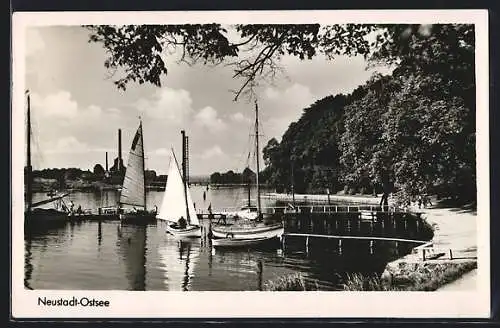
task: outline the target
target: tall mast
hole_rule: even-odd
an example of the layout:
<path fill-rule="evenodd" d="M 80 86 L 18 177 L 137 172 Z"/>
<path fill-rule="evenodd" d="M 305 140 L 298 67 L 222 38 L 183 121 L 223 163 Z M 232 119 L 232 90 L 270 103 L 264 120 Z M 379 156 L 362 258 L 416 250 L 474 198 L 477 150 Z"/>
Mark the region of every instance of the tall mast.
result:
<path fill-rule="evenodd" d="M 291 183 L 292 199 L 292 203 L 294 207 L 295 205 L 295 199 L 294 182 L 294 163 L 292 159 L 291 164 Z"/>
<path fill-rule="evenodd" d="M 256 115 L 255 122 L 255 129 L 256 151 L 256 170 L 257 170 L 256 174 L 257 196 L 257 202 L 258 214 L 262 213 L 261 212 L 261 203 L 260 194 L 259 175 L 260 171 L 259 158 L 259 134 L 258 127 L 259 129 L 258 114 L 258 105 L 256 100 L 255 103 L 255 111 Z"/>
<path fill-rule="evenodd" d="M 250 178 L 249 176 L 247 183 L 248 203 L 248 207 L 252 206 L 251 205 L 251 196 L 250 191 L 251 193 L 250 186 Z"/>
<path fill-rule="evenodd" d="M 140 118 L 139 117 L 140 121 L 140 127 L 139 125 L 140 130 L 140 134 L 142 149 L 143 154 L 142 155 L 143 175 L 143 181 L 144 191 L 143 195 L 144 207 L 145 212 L 147 210 L 146 193 L 146 177 L 145 170 L 146 172 L 145 163 L 144 145 L 143 134 L 142 123 L 142 119 Z"/>
<path fill-rule="evenodd" d="M 30 97 L 29 90 L 26 90 L 27 98 L 27 137 L 26 135 L 27 141 L 27 178 L 26 185 L 27 207 L 27 211 L 31 213 L 32 201 L 32 176 L 31 153 L 31 126 L 30 103 Z"/>
<path fill-rule="evenodd" d="M 184 195 L 186 212 L 187 222 L 190 223 L 189 206 L 188 208 L 187 190 L 188 186 L 187 185 L 187 152 L 186 147 L 187 149 L 187 143 L 186 145 L 187 138 L 185 135 L 185 130 L 181 130 L 182 138 L 182 177 L 184 188 Z"/>

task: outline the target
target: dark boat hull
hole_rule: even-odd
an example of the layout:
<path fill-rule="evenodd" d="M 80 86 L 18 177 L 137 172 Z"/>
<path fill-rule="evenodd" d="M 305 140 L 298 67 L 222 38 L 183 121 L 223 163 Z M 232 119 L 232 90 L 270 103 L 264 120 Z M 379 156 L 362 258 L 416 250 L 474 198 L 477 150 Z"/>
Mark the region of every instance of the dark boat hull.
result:
<path fill-rule="evenodd" d="M 140 211 L 136 211 L 138 212 L 120 213 L 119 215 L 120 221 L 128 223 L 151 223 L 156 222 L 156 212 Z"/>

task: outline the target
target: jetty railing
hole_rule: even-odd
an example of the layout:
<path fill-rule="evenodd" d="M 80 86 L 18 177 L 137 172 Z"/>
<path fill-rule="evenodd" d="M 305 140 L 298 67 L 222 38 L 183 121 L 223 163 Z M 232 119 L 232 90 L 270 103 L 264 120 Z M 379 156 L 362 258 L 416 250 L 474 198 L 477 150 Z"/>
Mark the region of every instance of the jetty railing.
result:
<path fill-rule="evenodd" d="M 285 206 L 262 207 L 262 212 L 267 214 L 286 213 L 351 213 L 360 212 L 364 217 L 368 218 L 371 216 L 375 215 L 375 212 L 408 212 L 410 211 L 393 206 L 365 205 L 319 205 L 311 204 L 309 205 Z M 234 213 L 240 210 L 240 208 L 232 207 L 226 207 L 224 208 L 215 209 L 211 212 L 220 214 L 229 213 Z M 196 210 L 198 214 L 209 214 L 208 209 L 200 208 Z"/>

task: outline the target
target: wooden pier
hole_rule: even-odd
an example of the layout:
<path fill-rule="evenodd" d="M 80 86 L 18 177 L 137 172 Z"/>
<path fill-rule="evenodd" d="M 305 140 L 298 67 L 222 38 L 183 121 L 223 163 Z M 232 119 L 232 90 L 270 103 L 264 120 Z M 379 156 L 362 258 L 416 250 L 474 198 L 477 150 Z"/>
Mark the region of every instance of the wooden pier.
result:
<path fill-rule="evenodd" d="M 413 247 L 420 244 L 425 244 L 432 236 L 432 229 L 421 217 L 421 213 L 402 212 L 395 209 L 388 211 L 381 211 L 381 207 L 373 206 L 309 206 L 307 209 L 303 208 L 294 212 L 285 212 L 282 216 L 284 231 L 282 238 L 283 247 L 292 239 L 303 245 L 307 254 L 315 243 L 319 248 L 323 247 L 328 240 L 334 240 L 337 248 L 337 253 L 342 254 L 346 246 L 344 242 L 358 242 L 366 245 L 369 254 L 373 254 L 376 247 L 382 243 L 393 243 L 397 246 L 404 244 Z"/>

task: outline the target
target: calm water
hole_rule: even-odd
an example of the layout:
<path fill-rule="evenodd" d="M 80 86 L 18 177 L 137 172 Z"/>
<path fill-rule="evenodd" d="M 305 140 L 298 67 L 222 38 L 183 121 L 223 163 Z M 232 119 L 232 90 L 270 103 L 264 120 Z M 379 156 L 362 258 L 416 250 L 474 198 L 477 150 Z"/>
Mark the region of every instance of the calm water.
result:
<path fill-rule="evenodd" d="M 394 258 L 400 251 L 389 245 L 379 248 L 375 254 L 369 254 L 366 247 L 360 244 L 351 245 L 354 251 L 349 253 L 349 245 L 345 243 L 343 254 L 318 252 L 306 254 L 302 244 L 285 246 L 285 253 L 279 245 L 261 250 L 225 250 L 213 249 L 207 237 L 180 242 L 165 232 L 165 224 L 161 222 L 145 227 L 122 224 L 118 221 L 90 222 L 64 223 L 54 227 L 28 231 L 25 240 L 25 287 L 33 289 L 133 290 L 212 290 L 225 291 L 260 290 L 268 282 L 286 274 L 301 272 L 309 282 L 324 290 L 339 290 L 342 277 L 346 272 L 381 272 L 387 260 Z M 243 204 L 247 196 L 244 188 L 221 188 L 207 191 L 206 187 L 194 186 L 191 190 L 196 207 L 206 209 L 210 203 L 215 210 Z M 81 204 L 83 209 L 116 204 L 119 193 L 112 191 L 97 193 L 74 193 L 69 197 L 77 206 Z M 148 206 L 160 205 L 162 192 L 148 192 Z M 45 194 L 36 194 L 33 201 L 46 198 Z M 273 204 L 263 199 L 264 206 Z M 208 222 L 202 220 L 202 225 L 208 226 Z M 202 199 L 206 191 L 206 201 Z"/>

